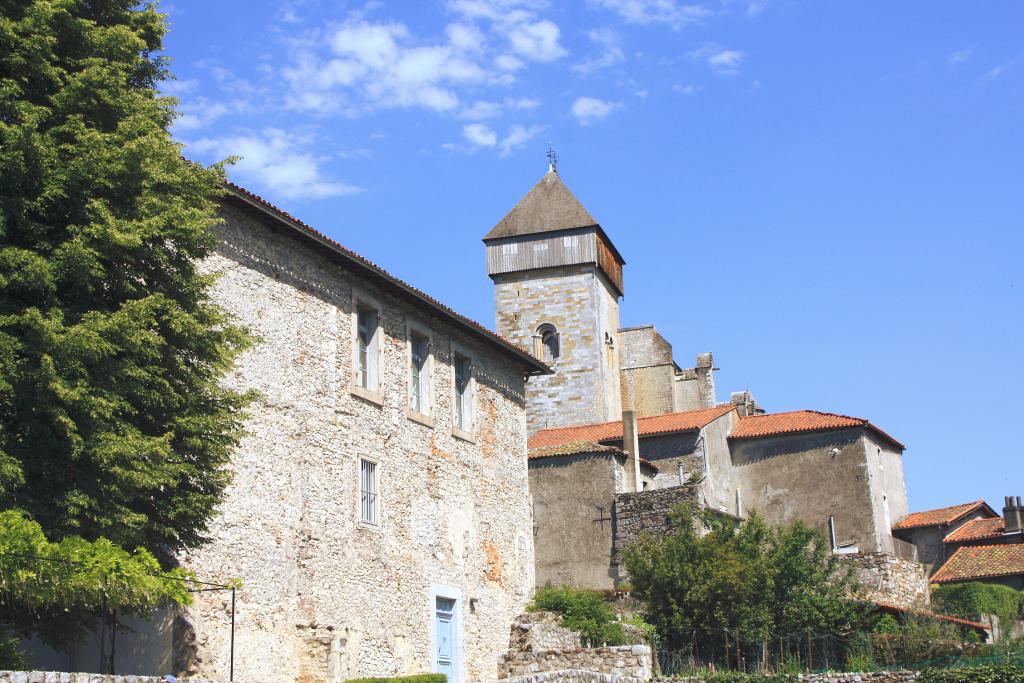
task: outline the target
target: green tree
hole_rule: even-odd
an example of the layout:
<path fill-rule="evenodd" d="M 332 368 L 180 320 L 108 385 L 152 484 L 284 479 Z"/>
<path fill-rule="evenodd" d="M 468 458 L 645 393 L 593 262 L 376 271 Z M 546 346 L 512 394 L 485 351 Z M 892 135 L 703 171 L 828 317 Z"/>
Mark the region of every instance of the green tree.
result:
<path fill-rule="evenodd" d="M 708 510 L 697 511 L 693 506 L 681 505 L 671 513 L 672 533 L 656 536 L 648 534 L 624 550 L 624 559 L 636 596 L 645 603 L 645 618 L 655 626 L 665 649 L 691 651 L 704 659 L 726 661 L 738 648 L 735 640 L 763 645 L 783 634 L 790 636 L 813 630 L 846 637 L 862 627 L 868 616 L 865 608 L 852 598 L 857 590 L 850 573 L 842 568 L 823 535 L 799 522 L 791 527 L 771 526 L 755 513 L 740 523 Z"/>
<path fill-rule="evenodd" d="M 126 550 L 142 547 L 166 561 L 174 551 L 201 543 L 209 520 L 229 480 L 228 458 L 239 438 L 246 397 L 218 383 L 249 339 L 210 298 L 211 279 L 196 265 L 213 251 L 220 172 L 187 162 L 169 133 L 177 101 L 159 95 L 155 87 L 169 75 L 160 52 L 165 16 L 132 0 L 0 0 L 0 457 L 0 506 L 25 510 L 53 541 L 76 535 L 90 542 L 103 537 Z"/>
<path fill-rule="evenodd" d="M 0 511 L 0 664 L 0 669 L 24 665 L 14 637 L 41 637 L 45 642 L 58 646 L 79 640 L 90 630 L 110 631 L 119 616 L 149 617 L 159 606 L 171 603 L 188 604 L 191 573 L 180 569 L 162 570 L 156 558 L 143 548 L 128 552 L 105 539 L 89 542 L 71 535 L 55 544 L 47 540 L 40 526 L 18 510 Z M 112 653 L 103 651 L 109 662 Z"/>
<path fill-rule="evenodd" d="M 1003 637 L 1007 637 L 1012 630 L 1013 623 L 1022 618 L 1022 608 L 1024 608 L 1024 592 L 1003 585 L 978 582 L 965 582 L 942 585 L 932 590 L 933 600 L 946 612 L 967 619 L 978 621 L 985 615 L 996 615 L 1003 630 Z"/>

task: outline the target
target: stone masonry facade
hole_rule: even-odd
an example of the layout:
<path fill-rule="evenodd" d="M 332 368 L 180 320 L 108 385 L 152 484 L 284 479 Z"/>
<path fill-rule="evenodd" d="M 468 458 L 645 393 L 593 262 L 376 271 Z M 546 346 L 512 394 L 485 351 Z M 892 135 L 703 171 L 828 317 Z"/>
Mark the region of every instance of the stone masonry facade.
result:
<path fill-rule="evenodd" d="M 218 249 L 203 270 L 219 274 L 214 298 L 260 338 L 226 380 L 234 388 L 261 392 L 246 421 L 247 434 L 233 457 L 234 481 L 210 529 L 211 543 L 182 558 L 182 564 L 208 582 L 241 578 L 236 617 L 236 679 L 245 680 L 338 681 L 355 677 L 411 674 L 433 670 L 435 596 L 457 599 L 454 618 L 458 639 L 454 652 L 457 681 L 492 678 L 508 640 L 508 627 L 525 606 L 534 584 L 531 521 L 527 480 L 523 369 L 516 360 L 443 318 L 332 262 L 327 254 L 257 210 L 224 204 Z M 179 674 L 227 679 L 231 607 L 223 594 L 201 592 L 187 615 L 195 645 L 190 662 Z M 379 391 L 353 390 L 355 302 L 370 302 L 380 311 Z M 408 407 L 409 327 L 430 335 L 430 414 L 411 414 Z M 472 358 L 474 423 L 470 434 L 454 430 L 454 351 Z M 376 463 L 379 510 L 377 525 L 360 521 L 360 459 Z"/>
<path fill-rule="evenodd" d="M 694 486 L 678 486 L 669 488 L 650 489 L 645 491 L 616 494 L 614 507 L 615 531 L 612 564 L 617 570 L 619 580 L 624 581 L 629 579 L 621 558 L 623 550 L 646 533 L 657 535 L 667 534 L 671 530 L 670 515 L 673 508 L 682 503 L 693 503 L 697 501 L 698 488 Z"/>
<path fill-rule="evenodd" d="M 842 560 L 852 566 L 858 580 L 865 588 L 870 599 L 886 602 L 904 608 L 927 606 L 930 602 L 929 584 L 925 566 L 915 561 L 901 558 L 890 553 L 876 552 L 874 553 L 861 553 L 842 556 Z"/>
<path fill-rule="evenodd" d="M 496 330 L 524 348 L 533 349 L 536 330 L 543 324 L 552 325 L 558 332 L 560 355 L 552 364 L 556 374 L 532 378 L 526 387 L 529 407 L 527 421 L 529 434 L 550 427 L 617 420 L 621 418 L 621 407 L 618 352 L 615 341 L 619 325 L 619 307 L 617 295 L 595 266 L 575 265 L 540 271 L 494 275 Z"/>

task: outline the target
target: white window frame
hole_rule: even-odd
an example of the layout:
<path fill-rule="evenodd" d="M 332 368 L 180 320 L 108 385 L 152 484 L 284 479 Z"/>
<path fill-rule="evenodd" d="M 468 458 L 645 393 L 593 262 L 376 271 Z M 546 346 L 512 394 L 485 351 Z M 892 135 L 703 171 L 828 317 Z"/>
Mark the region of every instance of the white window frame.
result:
<path fill-rule="evenodd" d="M 433 337 L 428 327 L 415 322 L 409 322 L 406 327 L 407 349 L 406 364 L 408 396 L 407 414 L 409 418 L 432 427 L 433 423 L 434 391 L 433 372 L 434 360 Z M 420 405 L 416 407 L 416 398 L 414 394 L 413 357 L 414 348 L 413 343 L 415 336 L 426 340 L 427 349 L 426 358 L 420 371 L 419 383 L 420 389 Z"/>
<path fill-rule="evenodd" d="M 380 464 L 376 459 L 362 456 L 357 459 L 357 479 L 358 485 L 357 508 L 357 518 L 360 525 L 378 529 L 381 525 Z M 372 477 L 371 487 L 367 489 L 364 484 L 364 465 L 369 465 Z M 364 495 L 371 496 L 368 502 L 369 508 L 364 503 Z M 371 513 L 368 517 L 365 513 L 369 509 Z"/>
<path fill-rule="evenodd" d="M 379 405 L 383 404 L 381 375 L 383 370 L 384 331 L 382 323 L 383 309 L 378 301 L 361 293 L 354 293 L 351 320 L 352 339 L 351 356 L 352 360 L 351 387 L 352 393 Z M 369 311 L 374 315 L 375 327 L 367 351 L 366 386 L 361 385 L 360 346 L 360 313 Z"/>
<path fill-rule="evenodd" d="M 451 364 L 452 396 L 452 413 L 453 435 L 468 441 L 475 441 L 474 433 L 476 426 L 476 413 L 475 406 L 476 400 L 475 357 L 465 349 L 453 343 L 452 347 Z M 465 418 L 460 425 L 459 416 L 458 363 L 458 357 L 465 358 L 469 363 L 469 376 L 466 388 L 462 412 Z"/>

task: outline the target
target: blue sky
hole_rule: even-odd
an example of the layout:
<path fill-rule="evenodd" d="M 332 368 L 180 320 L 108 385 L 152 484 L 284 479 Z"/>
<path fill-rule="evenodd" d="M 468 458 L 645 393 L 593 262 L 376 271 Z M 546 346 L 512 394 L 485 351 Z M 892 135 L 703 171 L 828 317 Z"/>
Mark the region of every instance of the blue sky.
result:
<path fill-rule="evenodd" d="M 475 319 L 493 325 L 492 292 L 480 239 L 545 172 L 548 142 L 558 151 L 560 175 L 606 230 L 626 259 L 623 325 L 654 323 L 673 344 L 681 365 L 707 349 L 715 352 L 719 398 L 748 387 L 770 411 L 812 408 L 869 418 L 909 446 L 904 460 L 912 509 L 1024 494 L 1024 449 L 1019 438 L 1024 408 L 1024 166 L 1024 5 L 1015 2 L 927 3 L 710 0 L 688 4 L 674 0 L 430 0 L 385 3 L 173 0 L 162 5 L 172 23 L 166 45 L 177 80 L 165 88 L 182 102 L 174 132 L 190 156 L 206 163 L 241 154 L 230 177 Z"/>

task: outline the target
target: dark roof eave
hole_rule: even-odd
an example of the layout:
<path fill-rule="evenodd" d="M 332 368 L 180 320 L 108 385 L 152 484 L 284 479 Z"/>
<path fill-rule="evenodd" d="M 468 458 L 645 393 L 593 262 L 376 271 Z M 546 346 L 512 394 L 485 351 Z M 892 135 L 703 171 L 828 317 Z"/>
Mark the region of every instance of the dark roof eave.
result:
<path fill-rule="evenodd" d="M 428 308 L 441 317 L 450 321 L 496 348 L 517 358 L 528 372 L 523 373 L 528 376 L 554 374 L 550 367 L 516 346 L 501 339 L 492 333 L 461 315 L 441 305 L 428 296 L 389 274 L 370 262 L 357 258 L 355 254 L 344 249 L 330 239 L 292 217 L 283 213 L 277 208 L 241 187 L 230 183 L 223 183 L 222 187 L 233 197 L 286 225 L 306 238 L 311 239 L 345 260 L 347 264 L 382 281 L 403 295 Z"/>

